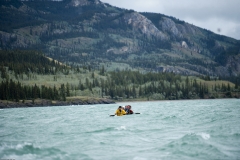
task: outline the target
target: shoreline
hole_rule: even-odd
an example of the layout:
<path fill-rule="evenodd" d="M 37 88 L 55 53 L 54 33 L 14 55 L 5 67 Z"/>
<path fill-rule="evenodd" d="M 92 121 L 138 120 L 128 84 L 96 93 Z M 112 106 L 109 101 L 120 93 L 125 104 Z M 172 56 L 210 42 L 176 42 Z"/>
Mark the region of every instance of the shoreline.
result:
<path fill-rule="evenodd" d="M 139 100 L 121 101 L 114 101 L 110 99 L 100 98 L 98 99 L 90 98 L 88 99 L 76 99 L 69 101 L 48 100 L 46 99 L 38 99 L 34 100 L 34 102 L 31 100 L 26 100 L 25 102 L 19 101 L 19 102 L 3 100 L 0 100 L 0 109 L 21 108 L 41 107 L 49 107 L 62 106 L 83 105 L 102 104 L 117 104 L 126 103 L 149 102 L 160 102 L 173 101 L 171 102 L 177 101 L 181 101 L 200 100 L 221 100 L 236 99 L 240 99 L 238 98 L 225 98 L 207 99 L 187 99 L 169 100 Z"/>
<path fill-rule="evenodd" d="M 34 100 L 34 102 L 31 100 L 25 100 L 24 102 L 22 101 L 17 102 L 4 100 L 0 100 L 0 109 L 17 108 L 23 108 L 40 107 L 46 107 L 63 106 L 80 105 L 84 105 L 101 104 L 114 104 L 116 103 L 112 100 L 108 99 L 101 98 L 103 99 L 96 99 L 90 98 L 88 99 L 75 99 L 71 101 L 62 101 L 54 100 L 38 99 Z"/>

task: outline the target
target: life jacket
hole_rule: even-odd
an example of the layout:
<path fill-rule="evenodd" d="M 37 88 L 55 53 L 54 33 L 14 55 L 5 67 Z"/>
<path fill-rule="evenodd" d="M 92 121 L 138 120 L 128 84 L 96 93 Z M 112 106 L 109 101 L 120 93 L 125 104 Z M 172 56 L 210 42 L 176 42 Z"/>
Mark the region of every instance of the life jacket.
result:
<path fill-rule="evenodd" d="M 128 114 L 133 114 L 134 112 L 130 109 L 129 108 Z"/>
<path fill-rule="evenodd" d="M 115 114 L 118 116 L 122 116 L 126 114 L 125 110 L 121 110 L 117 109 Z"/>

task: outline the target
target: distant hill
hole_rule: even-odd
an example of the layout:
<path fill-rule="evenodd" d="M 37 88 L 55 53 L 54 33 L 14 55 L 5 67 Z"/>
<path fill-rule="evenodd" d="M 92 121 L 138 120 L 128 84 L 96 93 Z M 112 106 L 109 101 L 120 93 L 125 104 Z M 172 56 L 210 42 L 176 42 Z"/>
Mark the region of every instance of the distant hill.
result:
<path fill-rule="evenodd" d="M 0 50 L 25 49 L 38 50 L 44 52 L 47 56 L 63 62 L 73 63 L 79 65 L 90 65 L 94 68 L 104 65 L 106 69 L 113 70 L 119 69 L 125 64 L 129 68 L 146 71 L 161 71 L 178 73 L 184 75 L 205 75 L 217 77 L 225 77 L 238 76 L 240 72 L 240 41 L 234 39 L 229 37 L 218 35 L 210 31 L 198 27 L 172 17 L 157 13 L 140 13 L 132 10 L 128 10 L 115 7 L 97 0 L 67 0 L 61 1 L 39 0 L 24 1 L 14 0 L 1 0 L 0 5 Z"/>

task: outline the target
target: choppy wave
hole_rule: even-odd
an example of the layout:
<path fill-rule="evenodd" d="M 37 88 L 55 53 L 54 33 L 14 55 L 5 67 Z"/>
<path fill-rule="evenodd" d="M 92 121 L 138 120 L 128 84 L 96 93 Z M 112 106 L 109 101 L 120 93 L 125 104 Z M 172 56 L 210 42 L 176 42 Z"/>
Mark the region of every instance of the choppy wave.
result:
<path fill-rule="evenodd" d="M 0 148 L 0 154 L 2 159 L 42 159 L 49 159 L 60 158 L 66 157 L 66 153 L 62 151 L 59 149 L 53 147 L 47 148 L 40 147 L 33 144 L 31 143 L 25 142 L 23 143 L 19 143 L 15 144 L 11 143 L 12 144 L 1 143 Z"/>
<path fill-rule="evenodd" d="M 126 130 L 126 126 L 121 126 L 119 127 L 114 128 L 117 130 Z"/>
<path fill-rule="evenodd" d="M 103 133 L 111 131 L 115 129 L 114 127 L 109 127 L 101 129 L 92 130 L 85 133 L 94 133 L 92 134 L 97 133 Z"/>
<path fill-rule="evenodd" d="M 240 133 L 234 133 L 233 136 L 236 137 L 240 137 Z"/>
<path fill-rule="evenodd" d="M 0 159 L 47 159 L 98 159 L 110 160 L 114 159 L 145 160 L 156 160 L 161 159 L 165 160 L 180 159 L 207 159 L 223 159 L 225 160 L 240 159 L 240 129 L 239 125 L 240 119 L 240 107 L 238 107 L 240 100 L 197 100 L 195 101 L 134 102 L 128 102 L 133 108 L 135 112 L 140 112 L 145 114 L 118 117 L 114 118 L 109 117 L 107 113 L 113 113 L 116 108 L 116 104 L 105 105 L 81 106 L 53 107 L 31 108 L 5 110 L 1 110 L 0 133 Z"/>

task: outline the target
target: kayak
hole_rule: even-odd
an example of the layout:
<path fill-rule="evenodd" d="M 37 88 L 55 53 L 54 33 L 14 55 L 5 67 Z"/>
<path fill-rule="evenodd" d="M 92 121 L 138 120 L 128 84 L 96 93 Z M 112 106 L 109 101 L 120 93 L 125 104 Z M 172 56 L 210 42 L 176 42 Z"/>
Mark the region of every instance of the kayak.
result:
<path fill-rule="evenodd" d="M 134 113 L 132 114 L 125 114 L 127 115 L 140 114 L 142 113 Z M 110 115 L 110 117 L 113 117 L 117 115 L 115 115 Z"/>

